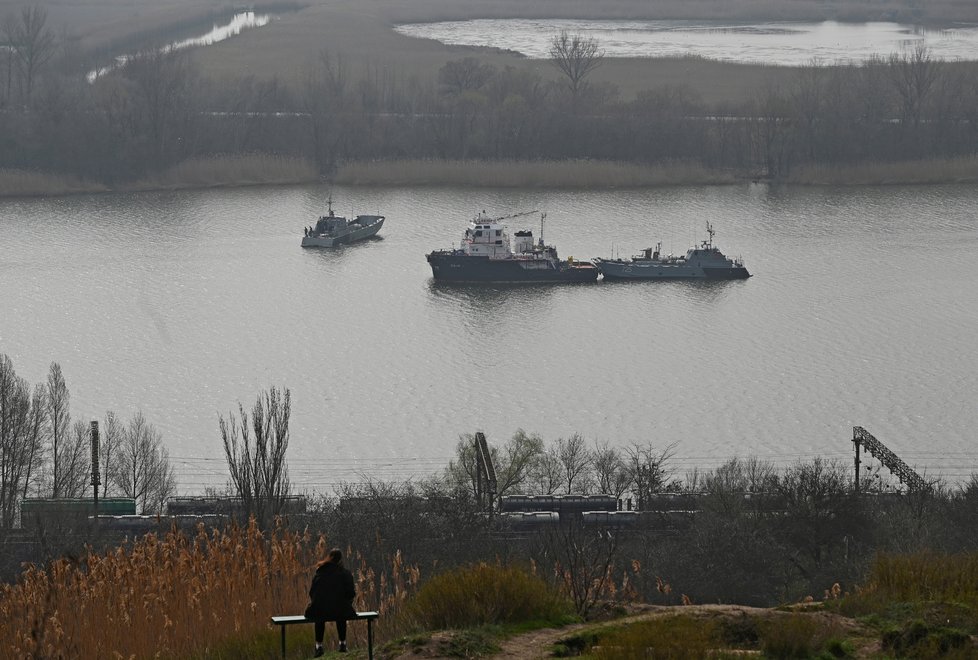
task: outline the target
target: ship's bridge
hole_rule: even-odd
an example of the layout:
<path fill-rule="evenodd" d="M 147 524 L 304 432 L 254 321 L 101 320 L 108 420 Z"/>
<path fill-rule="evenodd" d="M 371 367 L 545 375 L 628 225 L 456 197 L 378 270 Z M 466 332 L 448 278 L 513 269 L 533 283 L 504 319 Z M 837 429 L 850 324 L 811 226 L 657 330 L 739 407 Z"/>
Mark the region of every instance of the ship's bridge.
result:
<path fill-rule="evenodd" d="M 466 253 L 473 256 L 485 256 L 491 258 L 505 258 L 511 256 L 510 241 L 505 225 L 499 220 L 488 217 L 484 211 L 470 222 L 463 236 L 462 246 Z"/>

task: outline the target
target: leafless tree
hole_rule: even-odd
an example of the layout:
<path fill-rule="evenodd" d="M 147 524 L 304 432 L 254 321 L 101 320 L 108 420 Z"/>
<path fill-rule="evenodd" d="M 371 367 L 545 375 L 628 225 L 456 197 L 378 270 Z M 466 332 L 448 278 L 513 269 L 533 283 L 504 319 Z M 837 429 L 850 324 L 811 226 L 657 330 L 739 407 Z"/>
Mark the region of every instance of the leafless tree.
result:
<path fill-rule="evenodd" d="M 552 445 L 541 451 L 533 463 L 531 471 L 534 491 L 539 494 L 550 495 L 557 493 L 563 484 L 564 472 L 556 446 Z"/>
<path fill-rule="evenodd" d="M 168 452 L 163 444 L 162 435 L 152 424 L 148 423 L 141 412 L 137 412 L 130 421 L 118 440 L 118 448 L 111 466 L 111 478 L 114 486 L 122 495 L 135 499 L 139 513 L 157 513 L 162 511 L 166 500 L 175 490 L 175 479 Z"/>
<path fill-rule="evenodd" d="M 650 441 L 644 445 L 636 443 L 625 449 L 626 462 L 633 484 L 638 510 L 644 510 L 655 494 L 662 492 L 667 484 L 670 473 L 669 461 L 674 455 L 676 445 L 672 444 L 662 449 L 656 449 Z"/>
<path fill-rule="evenodd" d="M 150 156 L 163 166 L 191 147 L 192 137 L 183 130 L 189 126 L 196 86 L 196 72 L 186 54 L 164 50 L 149 50 L 137 54 L 128 61 L 122 73 L 130 81 L 134 102 L 130 107 L 133 114 L 132 126 L 138 136 L 149 139 Z"/>
<path fill-rule="evenodd" d="M 585 618 L 600 598 L 607 597 L 607 589 L 613 581 L 612 574 L 616 560 L 620 554 L 619 535 L 585 528 L 579 519 L 564 523 L 543 535 L 538 552 L 543 553 L 537 560 L 540 565 L 553 564 L 558 578 L 574 603 L 578 615 Z"/>
<path fill-rule="evenodd" d="M 227 418 L 220 416 L 219 424 L 231 479 L 230 486 L 243 503 L 247 514 L 253 516 L 263 528 L 269 527 L 282 508 L 291 491 L 286 459 L 289 437 L 289 421 L 291 409 L 291 396 L 288 388 L 281 391 L 274 387 L 259 394 L 249 417 L 240 401 L 238 419 L 230 412 Z"/>
<path fill-rule="evenodd" d="M 90 425 L 78 419 L 72 426 L 71 430 L 62 443 L 59 460 L 60 480 L 59 486 L 60 498 L 76 498 L 83 497 L 86 493 L 86 489 L 90 481 Z"/>
<path fill-rule="evenodd" d="M 902 110 L 901 117 L 904 123 L 916 127 L 920 124 L 925 107 L 932 89 L 940 74 L 940 66 L 938 61 L 931 57 L 929 49 L 924 44 L 918 44 L 914 49 L 901 55 L 894 54 L 889 59 L 891 81 L 900 98 Z"/>
<path fill-rule="evenodd" d="M 14 525 L 19 499 L 23 497 L 37 470 L 41 450 L 43 433 L 43 389 L 35 388 L 33 395 L 27 381 L 17 376 L 8 355 L 0 354 L 0 528 L 8 528 Z"/>
<path fill-rule="evenodd" d="M 47 18 L 46 10 L 37 5 L 23 7 L 19 19 L 7 19 L 5 26 L 6 35 L 10 46 L 13 64 L 19 74 L 26 105 L 30 105 L 33 91 L 39 71 L 56 54 L 55 34 L 46 26 Z"/>
<path fill-rule="evenodd" d="M 552 64 L 566 77 L 572 97 L 576 100 L 590 73 L 602 63 L 604 56 L 596 39 L 579 34 L 569 34 L 565 30 L 551 39 L 549 52 Z"/>
<path fill-rule="evenodd" d="M 59 364 L 55 362 L 51 364 L 47 380 L 46 404 L 47 416 L 47 428 L 49 443 L 49 453 L 51 464 L 51 496 L 55 498 L 66 497 L 64 486 L 69 477 L 65 471 L 63 455 L 65 447 L 69 440 L 70 426 L 70 414 L 69 407 L 70 395 Z"/>
<path fill-rule="evenodd" d="M 593 470 L 598 489 L 601 494 L 613 495 L 616 499 L 620 499 L 632 487 L 632 479 L 622 451 L 611 446 L 607 443 L 596 444 L 593 451 Z"/>
<path fill-rule="evenodd" d="M 126 430 L 113 411 L 107 411 L 102 423 L 99 452 L 100 472 L 103 476 L 101 497 L 108 496 L 117 457 L 117 453 L 125 435 Z"/>
<path fill-rule="evenodd" d="M 488 83 L 495 73 L 495 69 L 492 65 L 483 63 L 473 57 L 467 57 L 460 60 L 450 61 L 440 68 L 438 72 L 438 80 L 440 91 L 445 94 L 452 95 L 459 95 L 467 91 L 475 91 L 480 89 Z"/>
<path fill-rule="evenodd" d="M 556 452 L 562 471 L 562 486 L 565 494 L 569 494 L 574 492 L 586 494 L 590 492 L 591 471 L 593 467 L 593 457 L 590 452 L 583 437 L 576 433 L 567 439 L 559 438 L 556 444 Z"/>

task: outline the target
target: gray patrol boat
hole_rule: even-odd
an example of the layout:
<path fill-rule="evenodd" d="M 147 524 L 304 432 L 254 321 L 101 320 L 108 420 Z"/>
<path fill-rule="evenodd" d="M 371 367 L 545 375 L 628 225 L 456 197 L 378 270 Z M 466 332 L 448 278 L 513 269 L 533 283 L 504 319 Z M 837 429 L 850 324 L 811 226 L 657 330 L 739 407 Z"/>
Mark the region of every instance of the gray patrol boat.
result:
<path fill-rule="evenodd" d="M 319 217 L 315 225 L 304 229 L 304 236 L 301 243 L 301 247 L 333 247 L 366 239 L 376 235 L 383 225 L 385 217 L 377 215 L 358 215 L 352 220 L 339 216 L 335 216 L 331 206 L 331 195 L 328 201 L 328 211 L 327 215 Z"/>
<path fill-rule="evenodd" d="M 661 255 L 661 241 L 653 248 L 649 248 L 627 260 L 596 258 L 592 260 L 606 280 L 646 279 L 702 279 L 717 280 L 744 279 L 750 277 L 742 259 L 727 257 L 712 243 L 715 232 L 711 224 L 707 222 L 708 239 L 689 249 L 685 255 Z"/>

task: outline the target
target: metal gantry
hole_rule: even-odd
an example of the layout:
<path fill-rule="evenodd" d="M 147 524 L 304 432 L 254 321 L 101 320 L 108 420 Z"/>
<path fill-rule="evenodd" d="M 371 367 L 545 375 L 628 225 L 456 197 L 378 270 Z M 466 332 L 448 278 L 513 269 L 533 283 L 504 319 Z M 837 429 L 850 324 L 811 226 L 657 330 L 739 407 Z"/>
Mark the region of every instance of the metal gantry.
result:
<path fill-rule="evenodd" d="M 855 446 L 855 491 L 859 492 L 860 447 L 862 447 L 894 474 L 900 482 L 907 486 L 910 491 L 921 491 L 929 489 L 929 485 L 924 479 L 893 452 L 864 428 L 860 426 L 853 426 L 853 442 Z"/>
<path fill-rule="evenodd" d="M 477 498 L 482 505 L 486 506 L 491 516 L 494 499 L 497 493 L 497 479 L 492 459 L 484 433 L 478 432 L 474 436 L 475 446 L 477 481 Z"/>

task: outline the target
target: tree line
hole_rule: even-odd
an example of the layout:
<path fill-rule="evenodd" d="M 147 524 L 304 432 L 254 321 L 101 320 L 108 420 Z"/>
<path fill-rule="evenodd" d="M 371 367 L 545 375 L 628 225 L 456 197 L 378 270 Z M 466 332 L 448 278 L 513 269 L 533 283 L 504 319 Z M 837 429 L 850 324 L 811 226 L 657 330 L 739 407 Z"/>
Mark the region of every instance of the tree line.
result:
<path fill-rule="evenodd" d="M 10 529 L 18 521 L 20 502 L 26 498 L 79 498 L 92 496 L 92 460 L 90 424 L 82 420 L 72 421 L 69 390 L 59 364 L 52 362 L 45 382 L 33 385 L 17 374 L 9 357 L 0 353 L 0 529 Z M 99 497 L 133 497 L 140 513 L 158 513 L 163 511 L 166 500 L 175 493 L 176 480 L 161 433 L 138 411 L 127 422 L 108 410 L 101 420 L 97 470 L 102 474 Z"/>
<path fill-rule="evenodd" d="M 499 559 L 517 563 L 532 560 L 537 567 L 560 567 L 556 574 L 572 594 L 580 612 L 585 613 L 599 599 L 614 596 L 666 604 L 720 602 L 767 606 L 811 598 L 836 597 L 861 585 L 878 553 L 978 552 L 978 476 L 956 487 L 934 480 L 926 490 L 900 492 L 890 480 L 866 472 L 856 493 L 851 465 L 815 458 L 780 467 L 755 457 L 734 458 L 714 469 L 677 473 L 671 449 L 644 442 L 618 449 L 588 443 L 579 435 L 548 442 L 519 430 L 509 440 L 490 448 L 495 460 L 499 494 L 615 493 L 615 483 L 644 510 L 642 524 L 631 527 L 586 528 L 578 517 L 561 515 L 561 524 L 533 530 L 513 531 L 503 517 L 490 517 L 474 486 L 471 436 L 462 435 L 454 458 L 442 472 L 427 478 L 406 481 L 351 484 L 317 501 L 308 517 L 293 522 L 320 530 L 378 562 L 403 555 L 403 561 L 436 570 L 471 562 Z M 649 511 L 664 492 L 688 496 L 681 511 Z"/>
<path fill-rule="evenodd" d="M 428 78 L 400 75 L 392 68 L 351 62 L 327 49 L 304 68 L 302 84 L 293 88 L 276 78 L 262 80 L 247 76 L 227 81 L 207 80 L 186 52 L 143 51 L 129 58 L 125 65 L 87 81 L 86 74 L 92 60 L 79 53 L 74 41 L 50 31 L 42 8 L 29 7 L 5 19 L 0 30 L 8 46 L 0 49 L 0 144 L 0 167 L 71 175 L 112 185 L 145 177 L 189 159 L 267 153 L 309 160 L 326 176 L 348 161 L 411 158 L 452 159 L 604 159 L 649 164 L 686 161 L 750 176 L 788 177 L 799 166 L 832 167 L 842 165 L 970 156 L 978 149 L 978 79 L 971 64 L 937 60 L 923 47 L 860 64 L 798 67 L 787 83 L 757 89 L 743 102 L 706 103 L 688 86 L 660 86 L 623 100 L 614 84 L 592 82 L 592 73 L 604 60 L 598 42 L 566 33 L 553 37 L 550 52 L 556 78 L 551 80 L 526 67 L 496 67 L 471 56 L 448 62 Z"/>

